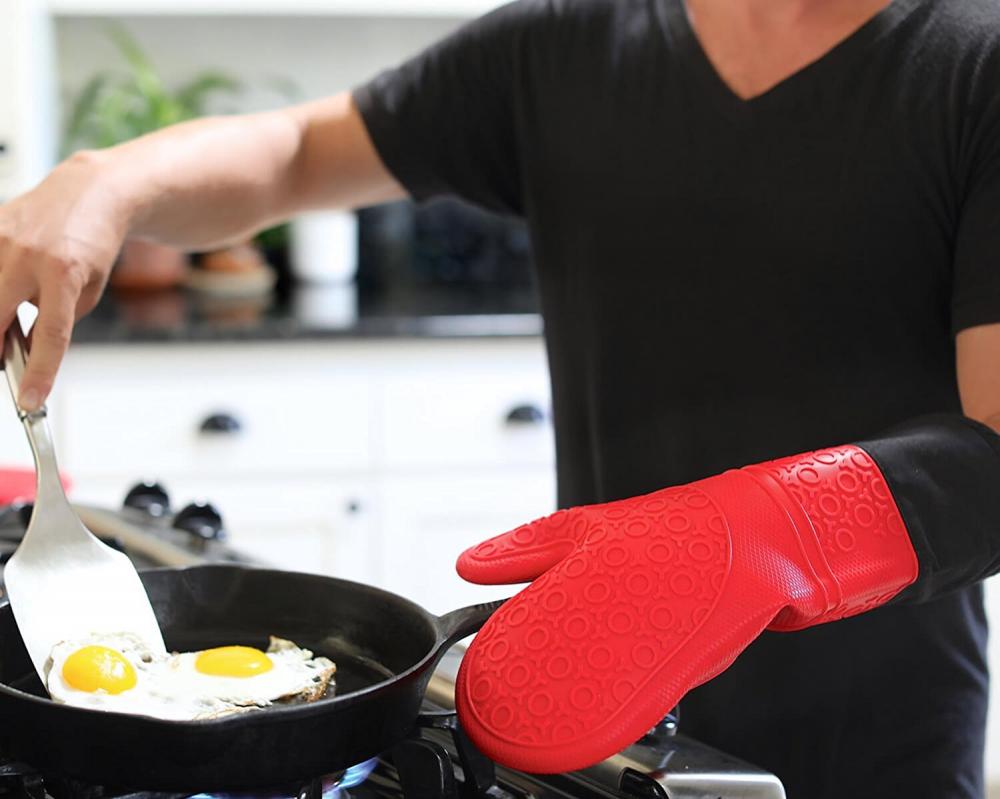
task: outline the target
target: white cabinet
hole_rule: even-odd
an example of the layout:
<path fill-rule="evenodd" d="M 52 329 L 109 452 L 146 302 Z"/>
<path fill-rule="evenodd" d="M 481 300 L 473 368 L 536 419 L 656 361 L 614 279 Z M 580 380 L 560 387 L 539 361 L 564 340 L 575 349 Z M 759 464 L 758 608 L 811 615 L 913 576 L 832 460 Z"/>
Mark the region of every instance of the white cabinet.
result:
<path fill-rule="evenodd" d="M 456 473 L 422 477 L 392 477 L 384 481 L 379 491 L 386 534 L 381 539 L 382 552 L 380 559 L 385 569 L 384 584 L 438 614 L 463 606 L 511 596 L 519 587 L 472 585 L 461 580 L 455 572 L 455 560 L 464 549 L 552 511 L 555 500 L 554 474 L 550 468 L 536 467 L 505 472 Z"/>
<path fill-rule="evenodd" d="M 381 569 L 377 561 L 373 499 L 367 481 L 347 478 L 285 481 L 270 479 L 241 480 L 237 482 L 213 480 L 200 483 L 204 496 L 217 504 L 224 514 L 233 546 L 262 561 L 278 568 L 327 574 L 363 582 L 377 582 L 381 576 Z M 193 497 L 184 481 L 176 481 L 174 489 Z"/>
<path fill-rule="evenodd" d="M 512 594 L 512 588 L 472 586 L 458 578 L 453 565 L 461 550 L 555 509 L 554 447 L 546 357 L 540 340 L 528 340 L 449 343 L 445 345 L 399 348 L 387 353 L 376 389 L 379 422 L 375 427 L 380 542 L 381 585 L 406 596 L 438 613 Z M 518 412 L 530 421 L 510 421 L 511 413 Z"/>
<path fill-rule="evenodd" d="M 149 471 L 170 474 L 232 475 L 240 473 L 303 474 L 334 469 L 357 470 L 369 466 L 369 383 L 365 377 L 348 374 L 321 376 L 305 374 L 271 375 L 259 368 L 253 373 L 231 367 L 221 372 L 212 357 L 203 362 L 194 356 L 190 365 L 178 374 L 160 371 L 147 375 L 118 375 L 74 382 L 65 408 L 65 430 L 60 449 L 89 474 Z"/>
<path fill-rule="evenodd" d="M 76 501 L 115 507 L 139 479 L 159 479 L 170 493 L 175 510 L 198 498 L 212 501 L 223 515 L 234 546 L 276 567 L 329 574 L 388 587 L 439 612 L 510 593 L 510 589 L 488 589 L 464 584 L 454 572 L 455 557 L 464 547 L 554 509 L 554 460 L 546 357 L 540 338 L 478 340 L 361 341 L 93 346 L 72 347 L 51 404 L 61 464 L 74 480 Z M 30 462 L 23 434 L 11 413 L 6 426 L 0 414 L 0 462 Z M 226 414 L 241 424 L 237 432 L 204 434 L 201 425 L 212 414 Z M 517 407 L 537 409 L 543 418 L 511 425 L 506 418 Z"/>
<path fill-rule="evenodd" d="M 496 364 L 487 360 L 473 363 L 462 362 L 456 369 L 436 362 L 421 376 L 388 376 L 384 385 L 383 429 L 385 434 L 383 455 L 386 466 L 396 469 L 462 468 L 472 465 L 511 468 L 552 463 L 554 457 L 551 427 L 544 420 L 550 416 L 548 384 L 544 369 L 526 369 L 524 364 Z M 539 422 L 510 422 L 507 417 L 519 410 L 529 408 L 540 414 Z"/>

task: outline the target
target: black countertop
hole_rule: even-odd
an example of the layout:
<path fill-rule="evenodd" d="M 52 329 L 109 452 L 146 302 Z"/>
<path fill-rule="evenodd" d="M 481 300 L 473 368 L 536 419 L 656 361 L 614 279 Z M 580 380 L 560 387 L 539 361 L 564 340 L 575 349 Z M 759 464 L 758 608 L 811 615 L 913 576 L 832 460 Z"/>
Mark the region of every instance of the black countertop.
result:
<path fill-rule="evenodd" d="M 265 297 L 245 299 L 222 299 L 180 290 L 126 294 L 109 291 L 96 309 L 76 325 L 73 341 L 78 344 L 104 344 L 213 341 L 222 342 L 247 340 L 258 341 L 393 338 L 464 338 L 537 336 L 543 332 L 536 295 L 531 289 L 399 289 L 392 292 L 364 293 L 353 285 L 326 287 L 297 286 Z"/>

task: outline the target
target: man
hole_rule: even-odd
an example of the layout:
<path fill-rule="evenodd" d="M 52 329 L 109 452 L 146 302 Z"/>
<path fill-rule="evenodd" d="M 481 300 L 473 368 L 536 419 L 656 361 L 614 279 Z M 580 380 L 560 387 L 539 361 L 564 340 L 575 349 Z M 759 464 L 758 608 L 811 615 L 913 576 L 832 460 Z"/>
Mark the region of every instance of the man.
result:
<path fill-rule="evenodd" d="M 778 773 L 791 797 L 980 796 L 987 684 L 981 578 L 1000 567 L 992 479 L 999 474 L 993 434 L 957 414 L 1000 427 L 1000 8 L 985 0 L 524 0 L 470 25 L 422 55 L 350 93 L 278 112 L 189 123 L 108 150 L 74 155 L 31 192 L 0 208 L 0 322 L 9 322 L 19 301 L 31 299 L 40 310 L 20 403 L 30 410 L 47 396 L 76 318 L 95 305 L 123 238 L 146 237 L 193 249 L 217 245 L 301 210 L 451 193 L 529 221 L 537 261 L 556 408 L 560 506 L 612 503 L 555 517 L 469 551 L 459 563 L 463 575 L 486 583 L 540 578 L 485 628 L 464 669 L 463 718 L 487 752 L 521 766 L 579 765 L 640 734 L 642 725 L 681 696 L 684 731 Z M 864 438 L 870 441 L 799 457 L 636 500 L 626 499 L 747 464 Z M 681 543 L 700 570 L 657 569 Z M 928 412 L 953 416 L 884 435 L 882 430 Z M 833 508 L 841 516 L 824 540 L 820 516 Z M 603 683 L 628 666 L 643 679 Z"/>

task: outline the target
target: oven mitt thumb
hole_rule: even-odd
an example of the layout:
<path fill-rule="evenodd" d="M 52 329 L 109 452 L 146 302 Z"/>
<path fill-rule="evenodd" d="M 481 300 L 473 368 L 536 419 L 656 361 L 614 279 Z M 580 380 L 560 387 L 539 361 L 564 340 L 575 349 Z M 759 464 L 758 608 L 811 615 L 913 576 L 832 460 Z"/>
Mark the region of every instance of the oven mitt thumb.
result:
<path fill-rule="evenodd" d="M 464 728 L 483 753 L 505 765 L 532 772 L 554 772 L 582 768 L 610 756 L 644 735 L 691 689 L 719 674 L 765 629 L 794 630 L 860 613 L 886 602 L 918 577 L 918 559 L 894 498 L 875 460 L 859 446 L 842 446 L 747 467 L 686 485 L 616 502 L 561 511 L 484 542 L 460 555 L 457 567 L 462 577 L 476 583 L 534 582 L 496 612 L 475 639 L 463 661 L 456 685 L 456 705 Z"/>

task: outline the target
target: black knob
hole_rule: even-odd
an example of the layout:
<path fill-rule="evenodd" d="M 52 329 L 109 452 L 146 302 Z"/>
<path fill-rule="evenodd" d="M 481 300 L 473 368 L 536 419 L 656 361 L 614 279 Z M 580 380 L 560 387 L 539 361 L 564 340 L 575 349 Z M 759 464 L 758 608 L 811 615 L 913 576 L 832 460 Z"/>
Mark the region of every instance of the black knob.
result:
<path fill-rule="evenodd" d="M 159 482 L 151 481 L 144 481 L 135 485 L 127 492 L 123 504 L 127 508 L 133 508 L 143 511 L 153 517 L 160 517 L 170 512 L 170 505 L 169 496 L 165 489 Z"/>
<path fill-rule="evenodd" d="M 665 789 L 655 777 L 632 768 L 625 768 L 619 778 L 619 793 L 639 799 L 671 799 Z"/>
<path fill-rule="evenodd" d="M 545 414 L 537 405 L 531 404 L 525 404 L 521 405 L 517 405 L 508 412 L 505 419 L 506 425 L 538 425 L 545 421 Z"/>
<path fill-rule="evenodd" d="M 418 738 L 410 738 L 397 745 L 392 751 L 392 758 L 401 784 L 403 796 L 431 799 L 449 799 L 458 795 L 455 776 L 455 767 L 446 749 L 439 743 Z"/>
<path fill-rule="evenodd" d="M 202 421 L 199 427 L 200 432 L 204 434 L 234 434 L 239 433 L 242 429 L 242 423 L 234 415 L 224 412 L 212 414 Z"/>
<path fill-rule="evenodd" d="M 361 502 L 357 499 L 350 499 L 346 504 L 346 509 L 347 513 L 354 515 L 360 512 L 362 507 Z"/>
<path fill-rule="evenodd" d="M 0 540 L 19 542 L 26 530 L 33 512 L 33 502 L 16 502 L 0 509 Z"/>
<path fill-rule="evenodd" d="M 195 502 L 186 506 L 174 516 L 173 527 L 186 532 L 198 540 L 205 542 L 215 540 L 223 540 L 226 536 L 223 521 L 221 516 L 214 506 L 206 502 Z"/>

